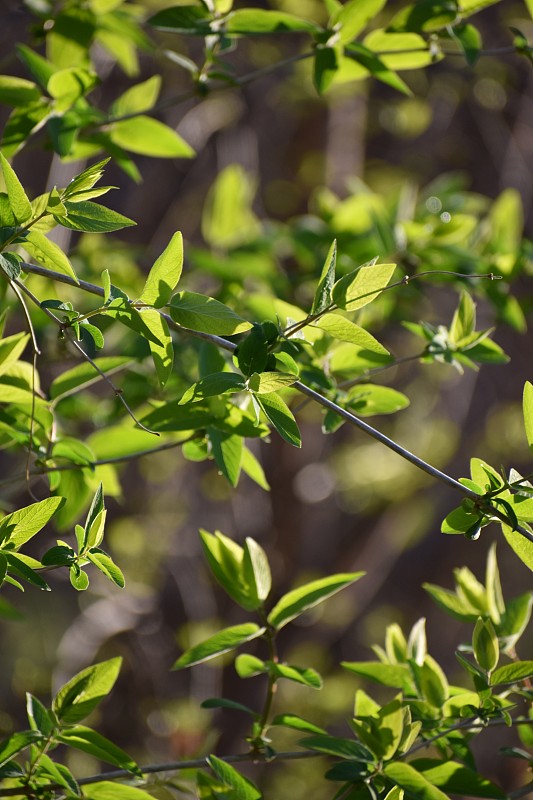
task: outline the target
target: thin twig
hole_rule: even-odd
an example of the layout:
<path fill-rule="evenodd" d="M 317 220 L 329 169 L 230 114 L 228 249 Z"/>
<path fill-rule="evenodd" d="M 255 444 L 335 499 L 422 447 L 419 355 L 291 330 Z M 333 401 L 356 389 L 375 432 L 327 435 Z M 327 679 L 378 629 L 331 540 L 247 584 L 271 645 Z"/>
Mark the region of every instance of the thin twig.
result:
<path fill-rule="evenodd" d="M 159 436 L 160 434 L 145 427 L 136 417 L 126 400 L 123 396 L 122 392 L 83 349 L 79 343 L 71 337 L 67 337 L 67 340 L 82 356 L 108 384 L 133 420 L 140 428 L 153 435 Z M 64 333 L 65 331 L 65 325 L 49 308 L 43 307 L 36 296 L 21 282 L 14 278 L 14 283 L 31 299 L 34 304 L 46 313 L 49 318 L 53 320 Z M 73 281 L 74 286 L 78 284 Z"/>
<path fill-rule="evenodd" d="M 314 400 L 319 404 L 341 416 L 347 421 L 384 445 L 435 479 L 459 492 L 463 495 L 479 502 L 480 496 L 450 476 L 434 467 L 394 441 L 353 414 L 299 381 L 291 386 L 306 396 Z M 185 333 L 212 343 L 229 352 L 234 352 L 236 345 L 228 340 L 216 335 L 198 332 L 179 326 L 167 314 L 161 313 L 173 329 L 181 333 Z M 493 274 L 472 276 L 461 273 L 452 273 L 445 271 L 432 271 L 428 273 L 420 273 L 410 278 L 406 276 L 394 285 L 404 285 L 415 278 L 427 276 L 427 274 L 452 274 L 467 278 L 494 278 Z M 491 504 L 487 506 L 491 515 L 513 528 L 512 524 L 502 511 Z M 72 279 L 59 273 L 45 271 L 48 276 L 74 286 L 79 286 Z M 533 533 L 519 524 L 514 529 L 533 543 Z M 98 290 L 93 293 L 100 294 L 100 288 L 88 283 L 86 291 Z M 26 271 L 33 271 L 33 265 L 26 265 L 24 269 L 31 268 Z M 41 267 L 38 274 L 43 274 Z"/>

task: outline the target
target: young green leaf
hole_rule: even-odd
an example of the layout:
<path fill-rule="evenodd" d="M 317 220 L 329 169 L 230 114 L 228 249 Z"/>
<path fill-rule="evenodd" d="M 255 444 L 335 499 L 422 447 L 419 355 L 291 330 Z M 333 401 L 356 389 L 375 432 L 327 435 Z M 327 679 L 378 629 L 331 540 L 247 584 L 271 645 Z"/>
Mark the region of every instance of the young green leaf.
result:
<path fill-rule="evenodd" d="M 0 541 L 8 542 L 17 549 L 24 544 L 45 526 L 59 508 L 65 502 L 63 497 L 50 497 L 7 515 L 0 520 Z"/>
<path fill-rule="evenodd" d="M 1 152 L 0 155 L 0 164 L 3 174 L 10 205 L 17 222 L 21 224 L 31 219 L 33 215 L 33 210 L 30 202 L 15 172 L 7 160 Z"/>
<path fill-rule="evenodd" d="M 495 669 L 498 663 L 499 657 L 499 649 L 497 636 L 492 623 L 490 620 L 484 620 L 480 617 L 476 623 L 474 630 L 472 642 L 474 655 L 479 666 L 484 670 L 489 673 Z"/>
<path fill-rule="evenodd" d="M 339 314 L 328 313 L 319 318 L 313 325 L 323 330 L 329 335 L 338 340 L 354 344 L 359 348 L 384 355 L 390 355 L 389 351 L 369 333 L 364 329 Z"/>
<path fill-rule="evenodd" d="M 110 160 L 108 157 L 87 168 L 74 178 L 70 182 L 63 193 L 63 199 L 72 199 L 77 195 L 85 192 L 91 189 L 102 177 L 105 167 Z"/>
<path fill-rule="evenodd" d="M 396 761 L 386 764 L 384 768 L 384 774 L 411 795 L 422 800 L 449 800 L 448 796 L 433 784 L 422 774 L 409 764 Z"/>
<path fill-rule="evenodd" d="M 523 395 L 523 415 L 527 441 L 530 449 L 533 453 L 533 385 L 531 382 L 527 381 L 524 386 Z"/>
<path fill-rule="evenodd" d="M 517 556 L 522 560 L 531 571 L 533 571 L 533 542 L 526 538 L 517 531 L 512 530 L 509 526 L 502 524 L 502 531 L 507 542 L 514 551 Z"/>
<path fill-rule="evenodd" d="M 326 731 L 322 728 L 295 714 L 284 713 L 274 717 L 270 724 L 273 726 L 281 726 L 308 733 L 311 733 L 319 735 L 326 734 Z M 308 738 L 301 742 L 311 749 Z"/>
<path fill-rule="evenodd" d="M 386 0 L 349 0 L 346 4 L 333 15 L 329 23 L 331 28 L 336 27 L 340 29 L 340 38 L 343 43 L 349 42 L 355 38 L 381 10 L 385 5 Z"/>
<path fill-rule="evenodd" d="M 70 200 L 65 200 L 64 204 L 67 211 L 67 216 L 55 217 L 57 223 L 72 230 L 90 232 L 110 232 L 119 230 L 129 226 L 137 225 L 134 221 L 120 214 L 94 202 L 88 201 L 74 202 Z"/>
<path fill-rule="evenodd" d="M 0 339 L 0 376 L 10 370 L 11 366 L 17 362 L 24 351 L 29 340 L 29 334 L 20 333 Z"/>
<path fill-rule="evenodd" d="M 142 155 L 163 158 L 192 158 L 195 154 L 193 148 L 173 129 L 160 121 L 144 115 L 138 115 L 131 119 L 124 120 L 114 123 L 110 133 L 110 137 L 112 142 L 127 151 Z"/>
<path fill-rule="evenodd" d="M 42 233 L 36 230 L 30 230 L 24 241 L 23 246 L 26 251 L 37 260 L 40 264 L 46 268 L 68 276 L 77 281 L 77 277 L 69 260 L 61 248 L 56 244 L 50 240 Z"/>
<path fill-rule="evenodd" d="M 59 720 L 69 724 L 81 721 L 109 694 L 115 683 L 119 673 L 122 659 L 118 657 L 89 667 L 81 671 L 63 686 L 53 699 L 52 708 Z"/>
<path fill-rule="evenodd" d="M 209 427 L 205 430 L 210 447 L 210 451 L 222 475 L 227 479 L 231 486 L 236 487 L 240 476 L 242 454 L 244 443 L 242 436 L 234 435 L 220 431 L 213 427 Z"/>
<path fill-rule="evenodd" d="M 240 654 L 235 661 L 235 669 L 240 678 L 245 678 L 254 677 L 261 674 L 267 673 L 269 669 L 268 663 L 263 661 L 255 656 L 248 654 Z"/>
<path fill-rule="evenodd" d="M 255 372 L 249 378 L 247 383 L 249 390 L 256 394 L 262 395 L 266 394 L 270 394 L 293 384 L 298 379 L 294 374 L 278 372 L 265 372 L 259 373 Z"/>
<path fill-rule="evenodd" d="M 229 627 L 220 631 L 201 643 L 186 650 L 173 665 L 172 669 L 177 670 L 199 664 L 237 648 L 243 644 L 261 636 L 265 630 L 254 623 L 247 623 Z"/>
<path fill-rule="evenodd" d="M 533 676 L 533 661 L 520 661 L 502 666 L 494 671 L 491 677 L 491 685 L 495 686 L 498 685 L 513 684 L 527 679 Z"/>
<path fill-rule="evenodd" d="M 331 245 L 325 260 L 311 310 L 311 314 L 318 314 L 324 312 L 327 307 L 332 303 L 331 295 L 335 279 L 335 275 L 337 251 L 337 243 L 335 239 Z M 321 51 L 317 50 L 317 55 Z"/>
<path fill-rule="evenodd" d="M 153 800 L 153 796 L 147 792 L 134 786 L 119 783 L 115 781 L 102 781 L 84 786 L 83 791 L 83 796 L 89 800 Z"/>
<path fill-rule="evenodd" d="M 30 730 L 28 731 L 18 732 L 11 735 L 0 744 L 0 767 L 7 763 L 17 754 L 43 738 L 41 732 L 37 730 Z"/>
<path fill-rule="evenodd" d="M 105 737 L 93 730 L 84 726 L 78 725 L 70 728 L 64 728 L 55 739 L 65 745 L 89 754 L 100 760 L 126 770 L 138 776 L 142 775 L 137 764 L 128 754 Z"/>
<path fill-rule="evenodd" d="M 183 291 L 178 293 L 172 298 L 170 306 L 170 313 L 173 320 L 184 327 L 201 332 L 222 335 L 231 335 L 243 332 L 251 328 L 251 324 L 240 317 L 228 307 L 213 298 L 193 292 Z"/>
<path fill-rule="evenodd" d="M 396 264 L 376 264 L 369 266 L 363 266 L 345 276 L 336 282 L 332 291 L 333 300 L 339 308 L 351 311 L 361 308 L 374 300 L 388 285 L 396 268 Z"/>
<path fill-rule="evenodd" d="M 321 689 L 323 684 L 321 676 L 314 669 L 297 667 L 292 665 L 270 662 L 266 662 L 270 672 L 274 674 L 277 678 L 283 678 L 316 689 Z"/>
<path fill-rule="evenodd" d="M 249 34 L 264 34 L 294 32 L 307 32 L 312 33 L 317 31 L 318 26 L 308 20 L 280 11 L 263 10 L 255 8 L 238 10 L 229 15 L 225 26 L 228 33 Z"/>
<path fill-rule="evenodd" d="M 165 249 L 152 266 L 139 300 L 158 309 L 167 305 L 181 275 L 183 263 L 183 238 L 181 232 L 176 232 Z"/>
<path fill-rule="evenodd" d="M 471 797 L 488 798 L 495 800 L 503 800 L 507 795 L 497 786 L 468 767 L 453 760 L 442 761 L 426 758 L 428 759 L 418 759 L 409 763 L 415 768 L 431 783 L 448 794 L 459 795 Z"/>
<path fill-rule="evenodd" d="M 376 683 L 394 688 L 401 689 L 405 692 L 411 694 L 415 691 L 415 687 L 411 672 L 408 666 L 403 664 L 388 664 L 377 661 L 370 661 L 368 662 L 341 662 L 341 666 L 358 675 L 368 678 Z"/>
<path fill-rule="evenodd" d="M 49 736 L 54 729 L 55 725 L 48 711 L 39 700 L 29 693 L 26 693 L 26 709 L 29 722 L 31 729 L 38 732 L 45 736 Z"/>
<path fill-rule="evenodd" d="M 267 598 L 271 589 L 271 576 L 269 563 L 266 555 L 264 551 L 256 541 L 247 536 L 243 552 L 243 573 L 244 579 L 249 586 L 252 587 L 257 598 L 258 604 L 262 604 Z"/>
<path fill-rule="evenodd" d="M 202 379 L 187 389 L 179 400 L 180 405 L 210 397 L 215 397 L 227 393 L 231 393 L 244 390 L 245 386 L 245 381 L 241 376 L 231 372 L 215 372 Z"/>
<path fill-rule="evenodd" d="M 230 792 L 223 792 L 236 800 L 261 800 L 262 795 L 256 787 L 239 773 L 236 769 L 229 764 L 213 755 L 209 755 L 206 760 L 214 773 L 222 784 L 230 790 Z M 118 800 L 123 800 L 119 797 Z"/>
<path fill-rule="evenodd" d="M 112 559 L 108 554 L 96 547 L 94 547 L 85 552 L 85 556 L 111 581 L 120 588 L 124 588 L 125 584 L 125 579 L 123 574 L 119 567 L 114 563 Z"/>
<path fill-rule="evenodd" d="M 210 568 L 216 579 L 233 600 L 247 610 L 256 610 L 260 604 L 254 590 L 245 579 L 243 563 L 244 555 L 243 548 L 218 531 L 214 535 L 200 529 L 201 543 Z"/>
<path fill-rule="evenodd" d="M 311 582 L 289 592 L 281 598 L 268 615 L 268 621 L 274 628 L 279 629 L 289 622 L 309 609 L 329 598 L 344 588 L 354 583 L 363 576 L 363 572 L 347 573 L 334 575 Z"/>
<path fill-rule="evenodd" d="M 149 328 L 153 335 L 153 339 L 148 340 L 149 345 L 157 376 L 161 387 L 165 386 L 172 372 L 174 361 L 174 351 L 172 339 L 166 319 L 160 313 L 153 309 L 143 309 L 141 312 L 141 317 L 145 325 Z M 160 344 L 153 340 L 155 339 L 159 340 Z"/>
<path fill-rule="evenodd" d="M 56 402 L 63 398 L 92 385 L 102 380 L 101 374 L 95 370 L 93 365 L 84 361 L 83 363 L 65 371 L 52 381 L 49 392 L 50 398 Z M 126 364 L 131 363 L 131 358 L 124 356 L 113 356 L 93 359 L 94 362 L 104 374 L 109 375 L 114 374 L 124 368 Z"/>
<path fill-rule="evenodd" d="M 301 447 L 301 437 L 299 429 L 295 419 L 292 413 L 284 401 L 275 393 L 258 396 L 257 401 L 265 415 L 280 435 L 284 439 L 290 444 L 297 447 Z"/>
<path fill-rule="evenodd" d="M 111 106 L 111 113 L 113 117 L 131 114 L 138 114 L 153 107 L 158 98 L 161 86 L 161 75 L 154 75 L 148 79 L 137 84 L 124 92 Z"/>

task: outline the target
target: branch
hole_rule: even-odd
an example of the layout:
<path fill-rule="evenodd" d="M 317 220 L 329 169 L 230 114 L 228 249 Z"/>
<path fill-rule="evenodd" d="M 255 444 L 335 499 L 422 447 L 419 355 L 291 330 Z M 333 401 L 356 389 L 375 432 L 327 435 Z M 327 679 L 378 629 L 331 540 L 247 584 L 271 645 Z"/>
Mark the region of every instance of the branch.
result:
<path fill-rule="evenodd" d="M 263 758 L 256 753 L 237 754 L 218 757 L 226 763 L 239 763 L 250 762 L 254 763 L 265 762 L 296 760 L 323 757 L 325 754 L 312 751 L 290 751 L 280 752 L 267 758 Z M 164 772 L 173 772 L 188 769 L 194 769 L 209 768 L 207 757 L 188 760 L 148 765 L 139 767 L 140 771 L 146 775 Z M 81 786 L 96 783 L 107 780 L 115 780 L 132 777 L 132 772 L 122 769 L 97 774 L 80 779 L 76 782 Z M 34 789 L 22 786 L 0 789 L 0 797 L 20 796 L 34 794 Z M 43 792 L 58 789 L 64 789 L 64 787 L 57 784 L 50 783 L 39 787 L 39 792 Z"/>
<path fill-rule="evenodd" d="M 479 501 L 480 496 L 447 474 L 439 470 L 397 443 L 350 412 L 299 381 L 291 385 L 307 397 L 314 400 L 320 405 L 336 413 L 352 425 L 358 428 L 396 453 L 409 462 L 435 479 L 459 492 L 464 496 L 474 500 Z M 180 326 L 167 314 L 160 312 L 172 329 L 180 333 L 185 333 L 212 343 L 229 352 L 234 352 L 237 347 L 234 343 L 220 336 L 195 331 Z M 24 270 L 40 274 L 99 295 L 103 293 L 101 287 L 87 283 L 83 286 L 79 285 L 70 277 L 28 264 L 24 264 Z M 533 543 L 533 533 L 521 525 L 515 527 L 502 511 L 491 504 L 486 507 L 492 515 L 518 532 Z M 403 285 L 416 277 L 421 277 L 428 273 L 420 273 L 412 278 L 406 277 L 394 285 Z M 466 277 L 491 277 L 492 274 L 481 276 L 465 276 L 461 273 L 454 273 Z M 451 274 L 445 271 L 438 271 L 439 274 Z"/>

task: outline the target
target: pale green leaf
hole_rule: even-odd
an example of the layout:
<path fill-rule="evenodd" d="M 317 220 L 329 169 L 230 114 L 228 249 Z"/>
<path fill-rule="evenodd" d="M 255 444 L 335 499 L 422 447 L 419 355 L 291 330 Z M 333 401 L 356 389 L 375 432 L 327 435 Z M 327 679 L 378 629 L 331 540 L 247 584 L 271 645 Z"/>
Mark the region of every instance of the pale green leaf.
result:
<path fill-rule="evenodd" d="M 335 275 L 337 251 L 337 243 L 335 239 L 330 247 L 323 266 L 318 285 L 314 298 L 311 313 L 312 314 L 322 313 L 331 303 L 331 294 L 333 286 L 335 282 Z"/>
<path fill-rule="evenodd" d="M 265 34 L 291 32 L 314 32 L 318 29 L 317 25 L 309 21 L 285 12 L 255 9 L 244 9 L 233 12 L 227 19 L 225 27 L 229 33 L 248 34 Z"/>
<path fill-rule="evenodd" d="M 232 650 L 247 642 L 259 637 L 264 633 L 265 629 L 254 623 L 245 623 L 226 628 L 218 632 L 201 643 L 186 650 L 174 664 L 172 669 L 177 670 L 192 666 L 209 660 Z"/>
<path fill-rule="evenodd" d="M 249 781 L 245 778 L 231 765 L 213 755 L 209 755 L 206 760 L 218 779 L 231 792 L 225 794 L 232 800 L 261 800 L 261 792 Z M 119 798 L 116 800 L 123 800 Z"/>
<path fill-rule="evenodd" d="M 147 792 L 139 788 L 114 781 L 102 781 L 102 782 L 90 784 L 83 787 L 83 796 L 88 800 L 153 800 L 153 796 Z"/>
<path fill-rule="evenodd" d="M 178 293 L 172 298 L 170 306 L 170 313 L 175 322 L 187 328 L 201 332 L 222 335 L 231 335 L 243 332 L 251 328 L 251 324 L 240 317 L 231 309 L 213 298 L 195 292 L 183 291 Z"/>
<path fill-rule="evenodd" d="M 465 765 L 452 760 L 440 761 L 433 759 L 418 759 L 410 764 L 419 771 L 430 783 L 446 792 L 455 795 L 484 798 L 491 798 L 495 800 L 504 800 L 507 796 L 500 788 Z"/>
<path fill-rule="evenodd" d="M 169 302 L 172 292 L 175 288 L 181 275 L 183 263 L 183 238 L 181 232 L 176 232 L 165 249 L 152 266 L 139 300 L 143 303 L 159 308 L 163 307 Z"/>
<path fill-rule="evenodd" d="M 210 445 L 210 451 L 221 474 L 227 479 L 231 486 L 236 487 L 239 479 L 244 442 L 242 437 L 237 435 L 232 435 L 226 432 L 222 432 L 212 427 L 207 427 L 206 431 L 208 440 Z"/>
<path fill-rule="evenodd" d="M 423 775 L 415 769 L 410 764 L 402 763 L 397 761 L 385 765 L 384 770 L 385 775 L 410 794 L 420 800 L 449 800 L 448 796 L 433 784 Z"/>
<path fill-rule="evenodd" d="M 147 116 L 141 115 L 133 118 L 114 123 L 110 133 L 110 137 L 113 143 L 127 151 L 142 155 L 163 158 L 192 158 L 195 154 L 193 148 L 172 128 L 157 120 Z"/>
<path fill-rule="evenodd" d="M 265 415 L 280 435 L 284 439 L 290 444 L 297 447 L 301 447 L 301 437 L 299 429 L 295 419 L 292 413 L 284 401 L 275 393 L 258 396 L 257 401 Z"/>
<path fill-rule="evenodd" d="M 56 740 L 68 746 L 89 754 L 100 760 L 139 775 L 140 771 L 135 761 L 122 749 L 96 731 L 81 725 L 77 725 L 71 728 L 63 728 Z"/>
<path fill-rule="evenodd" d="M 329 335 L 338 340 L 354 344 L 360 348 L 366 350 L 384 355 L 390 355 L 389 351 L 367 331 L 339 314 L 326 313 L 316 321 L 313 325 L 323 330 Z"/>
<path fill-rule="evenodd" d="M 64 372 L 53 381 L 50 387 L 50 398 L 56 402 L 63 398 L 92 385 L 103 379 L 90 363 L 84 362 Z M 104 374 L 111 375 L 123 369 L 125 365 L 131 363 L 131 358 L 122 356 L 95 358 L 94 362 Z"/>
<path fill-rule="evenodd" d="M 141 316 L 145 324 L 151 331 L 154 337 L 162 343 L 160 344 L 150 338 L 149 345 L 157 376 L 161 387 L 165 386 L 169 378 L 173 368 L 174 360 L 174 350 L 172 340 L 167 321 L 159 312 L 154 309 L 142 309 Z"/>
<path fill-rule="evenodd" d="M 7 372 L 12 365 L 18 361 L 25 349 L 30 337 L 29 334 L 19 333 L 0 340 L 0 376 Z"/>
<path fill-rule="evenodd" d="M 77 674 L 60 689 L 54 698 L 52 708 L 57 717 L 64 723 L 76 723 L 83 719 L 109 694 L 115 683 L 119 673 L 122 659 L 117 657 L 86 668 Z"/>
<path fill-rule="evenodd" d="M 143 82 L 137 84 L 124 92 L 111 106 L 111 113 L 113 117 L 117 117 L 130 114 L 139 114 L 152 108 L 158 98 L 161 86 L 161 75 L 154 75 Z"/>
<path fill-rule="evenodd" d="M 341 666 L 356 674 L 369 679 L 379 684 L 395 688 L 401 689 L 405 692 L 412 693 L 414 689 L 414 685 L 409 668 L 405 665 L 401 664 L 388 664 L 377 661 L 373 662 L 342 662 Z"/>
<path fill-rule="evenodd" d="M 71 263 L 61 248 L 54 242 L 49 239 L 42 233 L 36 230 L 30 230 L 23 244 L 24 249 L 42 265 L 46 268 L 68 276 L 78 281 Z"/>
<path fill-rule="evenodd" d="M 125 579 L 123 574 L 119 567 L 116 565 L 108 554 L 96 548 L 92 548 L 85 553 L 86 557 L 111 581 L 120 588 L 124 588 L 125 584 Z"/>
<path fill-rule="evenodd" d="M 252 589 L 258 600 L 258 604 L 262 604 L 267 598 L 270 592 L 272 583 L 269 563 L 266 554 L 259 544 L 251 538 L 246 537 L 243 556 L 243 573 L 244 579 Z"/>
<path fill-rule="evenodd" d="M 136 223 L 130 219 L 101 205 L 88 201 L 77 202 L 66 200 L 64 204 L 67 210 L 67 216 L 56 217 L 56 221 L 61 225 L 68 228 L 79 231 L 92 232 L 110 232 L 122 229 L 126 227 L 135 225 Z"/>
<path fill-rule="evenodd" d="M 31 204 L 15 172 L 7 160 L 1 152 L 0 155 L 0 161 L 10 205 L 17 222 L 21 224 L 31 219 L 33 212 Z"/>
<path fill-rule="evenodd" d="M 64 497 L 50 497 L 9 514 L 0 520 L 0 541 L 7 541 L 17 549 L 31 538 L 45 526 L 64 502 Z"/>
<path fill-rule="evenodd" d="M 508 543 L 515 553 L 532 572 L 533 570 L 533 542 L 517 531 L 513 530 L 508 525 L 502 525 L 502 529 L 505 537 Z"/>
<path fill-rule="evenodd" d="M 349 0 L 346 4 L 333 15 L 330 21 L 330 27 L 336 26 L 340 26 L 340 40 L 344 43 L 349 42 L 355 38 L 382 9 L 385 6 L 386 0 Z"/>
<path fill-rule="evenodd" d="M 214 372 L 197 382 L 187 389 L 179 400 L 179 404 L 183 405 L 190 402 L 221 395 L 227 393 L 231 393 L 244 390 L 245 386 L 245 382 L 242 376 L 231 372 Z"/>
<path fill-rule="evenodd" d="M 527 441 L 530 449 L 533 453 L 533 385 L 531 382 L 527 381 L 524 386 L 523 397 L 523 415 Z"/>
<path fill-rule="evenodd" d="M 282 597 L 271 611 L 268 617 L 269 623 L 278 630 L 293 619 L 300 615 L 308 609 L 329 598 L 342 589 L 354 583 L 363 576 L 363 572 L 355 573 L 341 573 L 313 581 L 289 592 Z"/>
<path fill-rule="evenodd" d="M 247 384 L 249 390 L 256 394 L 262 395 L 271 393 L 287 387 L 291 385 L 297 380 L 297 376 L 293 374 L 278 372 L 265 372 L 259 373 L 255 372 L 249 378 Z"/>
<path fill-rule="evenodd" d="M 339 308 L 351 311 L 358 309 L 373 301 L 389 283 L 396 268 L 396 264 L 376 264 L 369 266 L 363 266 L 340 279 L 334 286 L 332 292 L 333 299 Z"/>

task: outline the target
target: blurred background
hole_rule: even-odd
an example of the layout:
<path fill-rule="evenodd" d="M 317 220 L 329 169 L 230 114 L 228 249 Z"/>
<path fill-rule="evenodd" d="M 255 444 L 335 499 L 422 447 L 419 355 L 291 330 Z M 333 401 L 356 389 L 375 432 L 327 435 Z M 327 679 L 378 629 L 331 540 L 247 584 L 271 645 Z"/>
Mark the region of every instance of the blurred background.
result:
<path fill-rule="evenodd" d="M 453 477 L 468 476 L 471 455 L 528 474 L 532 465 L 522 425 L 521 400 L 523 382 L 532 378 L 528 324 L 532 303 L 528 245 L 518 247 L 522 224 L 515 198 L 521 198 L 526 238 L 533 222 L 533 73 L 528 59 L 506 53 L 512 41 L 511 25 L 533 36 L 524 3 L 511 0 L 486 9 L 474 19 L 489 53 L 472 66 L 454 56 L 423 70 L 401 73 L 414 95 L 407 97 L 376 81 L 348 82 L 318 97 L 307 60 L 298 61 L 237 87 L 172 104 L 159 115 L 197 150 L 193 160 L 134 158 L 142 182 L 111 161 L 104 182 L 118 186 L 109 203 L 138 224 L 112 236 L 58 230 L 52 235 L 70 253 L 81 277 L 97 282 L 106 267 L 122 288 L 135 290 L 176 229 L 186 241 L 183 288 L 213 293 L 254 319 L 254 299 L 266 291 L 305 308 L 332 238 L 338 238 L 340 268 L 347 270 L 373 257 L 401 259 L 408 271 L 451 267 L 431 248 L 436 239 L 449 248 L 450 264 L 475 272 L 489 272 L 505 248 L 511 253 L 512 295 L 471 281 L 478 305 L 478 328 L 496 327 L 493 338 L 511 358 L 508 364 L 484 365 L 478 372 L 411 359 L 383 373 L 376 381 L 405 393 L 411 405 L 394 415 L 373 417 L 369 422 Z M 94 725 L 145 764 L 205 754 L 246 751 L 246 719 L 237 712 L 202 710 L 200 701 L 220 694 L 259 709 L 265 688 L 260 678 L 239 681 L 228 657 L 182 672 L 168 671 L 182 650 L 225 625 L 246 620 L 210 577 L 200 550 L 198 529 L 219 530 L 238 541 L 253 536 L 267 552 L 274 573 L 274 598 L 297 583 L 331 573 L 366 570 L 365 578 L 285 630 L 279 644 L 285 660 L 314 667 L 326 676 L 323 692 L 283 686 L 278 705 L 345 734 L 358 678 L 337 668 L 339 661 L 372 658 L 371 644 L 383 642 L 386 625 L 397 621 L 407 633 L 419 617 L 427 617 L 429 650 L 454 680 L 456 646 L 470 637 L 470 628 L 443 615 L 421 586 L 425 581 L 453 588 L 453 568 L 468 565 L 482 581 L 487 550 L 495 539 L 506 598 L 531 589 L 531 575 L 490 526 L 476 543 L 439 533 L 442 519 L 458 502 L 453 493 L 347 424 L 331 435 L 321 433 L 322 412 L 296 398 L 292 404 L 303 433 L 303 448 L 296 451 L 276 436 L 252 447 L 264 466 L 269 493 L 244 476 L 233 491 L 211 462 L 193 463 L 174 449 L 121 466 L 109 480 L 107 546 L 127 578 L 124 593 L 94 574 L 89 591 L 77 595 L 59 573 L 49 594 L 30 589 L 16 601 L 26 620 L 2 619 L 0 730 L 7 733 L 23 719 L 25 690 L 47 699 L 50 689 L 94 661 L 121 654 L 125 664 L 115 691 L 99 712 Z M 458 283 L 437 280 L 407 286 L 365 309 L 360 318 L 398 358 L 416 356 L 424 346 L 400 324 L 403 319 L 449 325 L 458 300 Z M 105 108 L 133 84 L 161 71 L 163 100 L 188 93 L 191 79 L 168 55 L 169 50 L 199 61 L 202 41 L 149 30 L 154 45 L 127 74 L 102 51 L 94 56 L 102 82 L 98 104 Z M 238 78 L 299 54 L 309 45 L 298 35 L 247 40 L 223 56 Z M 30 144 L 13 162 L 30 195 L 67 183 L 80 169 L 80 161 L 67 161 Z M 324 784 L 312 782 L 315 762 L 296 763 L 263 776 L 280 796 L 323 798 Z M 0 53 L 10 53 L 13 41 L 29 41 L 35 21 L 28 4 L 6 1 L 1 10 Z M 120 413 L 105 386 L 63 402 L 66 428 L 75 433 L 80 415 L 99 402 L 91 436 L 98 436 L 99 417 Z M 325 22 L 321 0 L 271 0 L 234 6 L 280 9 Z M 65 366 L 66 355 L 43 324 L 40 333 L 47 345 L 46 363 L 39 366 L 45 384 Z M 221 230 L 215 188 L 225 177 L 238 185 Z M 141 369 L 124 374 L 121 385 L 128 397 L 142 402 L 147 377 Z M 23 484 L 0 486 L 4 511 L 30 503 Z M 504 761 L 484 765 L 487 775 L 512 786 L 520 780 Z M 99 771 L 98 763 L 80 753 L 68 765 L 79 774 Z M 195 343 L 177 341 L 175 349 L 185 364 L 198 357 Z M 24 464 L 3 450 L 0 465 L 6 479 Z M 409 241 L 400 256 L 393 235 L 403 220 Z M 6 55 L 0 71 L 23 75 L 22 67 Z M 142 13 L 158 11 L 170 3 L 143 0 Z M 533 658 L 532 635 L 523 639 L 521 658 Z M 274 747 L 292 746 L 290 736 L 275 732 Z M 447 212 L 462 216 L 453 229 L 445 226 Z M 68 287 L 55 287 L 59 297 L 69 298 Z M 492 203 L 504 193 L 504 199 L 491 217 Z M 76 520 L 63 520 L 68 533 Z M 490 250 L 498 233 L 501 247 Z"/>

